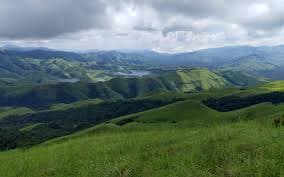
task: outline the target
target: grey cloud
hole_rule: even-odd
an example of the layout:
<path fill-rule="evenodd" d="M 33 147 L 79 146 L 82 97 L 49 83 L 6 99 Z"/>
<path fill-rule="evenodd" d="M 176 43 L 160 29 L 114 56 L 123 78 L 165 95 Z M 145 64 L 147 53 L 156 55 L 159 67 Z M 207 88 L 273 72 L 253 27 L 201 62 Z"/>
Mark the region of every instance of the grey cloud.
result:
<path fill-rule="evenodd" d="M 267 1 L 263 0 L 223 0 L 176 0 L 178 1 L 170 0 L 132 0 L 132 3 L 136 4 L 138 3 L 141 5 L 148 6 L 155 9 L 162 17 L 164 19 L 168 18 L 174 15 L 181 15 L 198 20 L 203 19 L 211 19 L 225 22 L 231 24 L 237 24 L 241 25 L 245 28 L 250 28 L 254 30 L 258 29 L 261 30 L 274 30 L 280 28 L 284 26 L 284 14 L 283 9 L 284 7 L 281 2 L 282 1 L 276 0 Z M 251 18 L 247 17 L 251 14 L 255 13 L 253 10 L 249 12 L 249 6 L 257 3 L 261 3 L 266 4 L 270 9 L 269 14 L 262 15 Z"/>
<path fill-rule="evenodd" d="M 196 31 L 192 25 L 176 24 L 171 24 L 171 25 L 164 27 L 162 31 L 163 36 L 167 36 L 168 34 L 168 33 L 172 32 L 181 31 Z"/>
<path fill-rule="evenodd" d="M 122 46 L 127 48 L 149 46 L 163 50 L 171 50 L 171 48 L 189 49 L 223 44 L 227 42 L 231 44 L 242 42 L 261 41 L 262 38 L 273 38 L 274 40 L 283 36 L 282 28 L 284 25 L 284 7 L 283 0 L 171 0 L 0 0 L 0 39 L 30 40 L 39 41 L 46 38 L 49 45 L 55 45 L 84 46 L 88 46 L 102 48 L 113 48 Z M 264 14 L 253 15 L 258 11 L 248 8 L 253 4 L 262 4 L 266 4 L 270 10 Z"/>
<path fill-rule="evenodd" d="M 128 36 L 128 33 L 116 33 L 116 36 Z"/>
<path fill-rule="evenodd" d="M 241 22 L 242 25 L 252 31 L 258 29 L 263 30 L 267 32 L 272 31 L 274 31 L 278 29 L 283 27 L 284 25 L 284 12 L 276 15 L 274 15 L 268 16 L 256 19 L 250 20 L 246 20 L 243 22 Z"/>
<path fill-rule="evenodd" d="M 134 30 L 140 31 L 153 32 L 159 31 L 159 30 L 155 28 L 150 26 L 146 26 L 142 25 L 143 26 L 138 25 L 134 27 Z"/>
<path fill-rule="evenodd" d="M 102 28 L 106 27 L 108 18 L 106 14 L 106 4 L 101 0 L 81 0 L 83 1 L 66 0 L 1 0 L 0 5 L 0 37 L 3 38 L 17 39 L 22 38 L 51 38 L 62 34 L 95 28 Z"/>

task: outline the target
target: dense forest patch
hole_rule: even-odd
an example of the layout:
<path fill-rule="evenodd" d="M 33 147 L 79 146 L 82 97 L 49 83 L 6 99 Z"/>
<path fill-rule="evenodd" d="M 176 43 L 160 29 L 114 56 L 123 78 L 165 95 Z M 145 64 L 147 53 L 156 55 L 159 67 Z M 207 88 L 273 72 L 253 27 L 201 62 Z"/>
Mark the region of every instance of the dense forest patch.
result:
<path fill-rule="evenodd" d="M 234 96 L 228 96 L 221 98 L 210 98 L 202 102 L 209 107 L 221 112 L 227 112 L 236 110 L 240 109 L 254 105 L 267 102 L 272 102 L 270 103 L 276 104 L 284 102 L 284 93 L 282 92 L 270 92 L 272 93 L 268 93 L 251 96 L 242 97 Z"/>
<path fill-rule="evenodd" d="M 80 107 L 64 109 L 43 111 L 22 115 L 13 115 L 0 120 L 0 150 L 5 150 L 20 147 L 24 147 L 40 143 L 49 139 L 69 134 L 109 120 L 116 117 L 139 112 L 158 107 L 175 102 L 184 100 L 184 98 L 174 98 L 168 99 L 164 98 L 158 99 L 140 98 L 142 99 L 137 99 L 113 101 L 107 101 L 92 105 L 84 105 Z"/>

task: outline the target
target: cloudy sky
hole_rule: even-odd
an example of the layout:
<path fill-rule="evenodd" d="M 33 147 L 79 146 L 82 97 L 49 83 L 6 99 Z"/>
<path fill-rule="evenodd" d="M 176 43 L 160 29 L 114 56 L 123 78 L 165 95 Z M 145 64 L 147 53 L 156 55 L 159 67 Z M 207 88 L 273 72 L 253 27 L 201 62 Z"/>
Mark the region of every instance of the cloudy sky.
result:
<path fill-rule="evenodd" d="M 0 0 L 0 44 L 11 44 L 23 46 L 40 46 L 67 50 L 100 49 L 108 50 L 113 49 L 148 49 L 166 52 L 173 52 L 190 51 L 205 48 L 229 45 L 239 45 L 243 44 L 254 45 L 274 45 L 284 43 L 284 0 Z"/>

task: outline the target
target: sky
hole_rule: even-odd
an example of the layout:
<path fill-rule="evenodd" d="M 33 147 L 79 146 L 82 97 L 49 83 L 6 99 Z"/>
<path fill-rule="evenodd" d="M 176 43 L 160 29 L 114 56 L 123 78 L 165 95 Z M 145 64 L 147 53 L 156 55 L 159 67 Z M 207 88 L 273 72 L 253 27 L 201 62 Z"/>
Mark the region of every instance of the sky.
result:
<path fill-rule="evenodd" d="M 145 49 L 163 52 L 179 52 L 190 51 L 207 48 L 231 45 L 276 45 L 284 43 L 284 0 L 19 0 L 0 0 L 0 45 L 11 45 L 40 47 L 46 47 L 65 50 L 83 50 L 98 49 L 102 50 L 125 49 Z"/>

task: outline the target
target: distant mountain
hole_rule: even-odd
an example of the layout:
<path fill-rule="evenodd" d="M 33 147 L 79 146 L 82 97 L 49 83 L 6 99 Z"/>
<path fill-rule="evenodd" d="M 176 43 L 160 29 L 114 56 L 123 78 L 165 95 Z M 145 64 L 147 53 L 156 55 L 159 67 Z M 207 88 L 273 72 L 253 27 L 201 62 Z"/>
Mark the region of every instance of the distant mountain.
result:
<path fill-rule="evenodd" d="M 7 50 L 22 51 L 26 51 L 41 50 L 50 51 L 51 49 L 43 47 L 22 47 L 14 45 L 8 44 L 4 45 L 0 48 Z"/>
<path fill-rule="evenodd" d="M 91 75 L 96 73 L 94 71 L 90 72 L 84 64 L 77 61 L 71 61 L 58 58 L 48 59 L 45 60 L 32 58 L 26 58 L 16 57 L 2 56 L 0 60 L 0 79 L 7 81 L 21 82 L 30 83 L 43 83 L 58 82 L 59 80 L 76 79 L 88 81 L 94 80 Z"/>
<path fill-rule="evenodd" d="M 243 72 L 254 77 L 266 77 L 270 79 L 284 79 L 283 71 L 284 67 L 284 46 L 279 45 L 270 47 L 266 46 L 262 47 L 242 46 L 234 46 L 218 48 L 207 49 L 186 53 L 169 54 L 165 53 L 158 53 L 153 51 L 143 50 L 98 51 L 96 50 L 85 53 L 81 53 L 61 51 L 37 48 L 9 48 L 0 50 L 0 68 L 0 78 L 6 73 L 2 70 L 8 69 L 2 67 L 6 65 L 7 60 L 21 60 L 24 64 L 28 59 L 45 60 L 58 59 L 66 61 L 72 65 L 76 64 L 85 70 L 84 73 L 91 71 L 106 71 L 111 73 L 120 72 L 128 72 L 131 70 L 147 70 L 188 68 L 205 67 L 211 70 L 232 70 L 236 72 Z M 41 75 L 50 75 L 42 70 Z M 80 76 L 81 78 L 86 76 Z"/>

